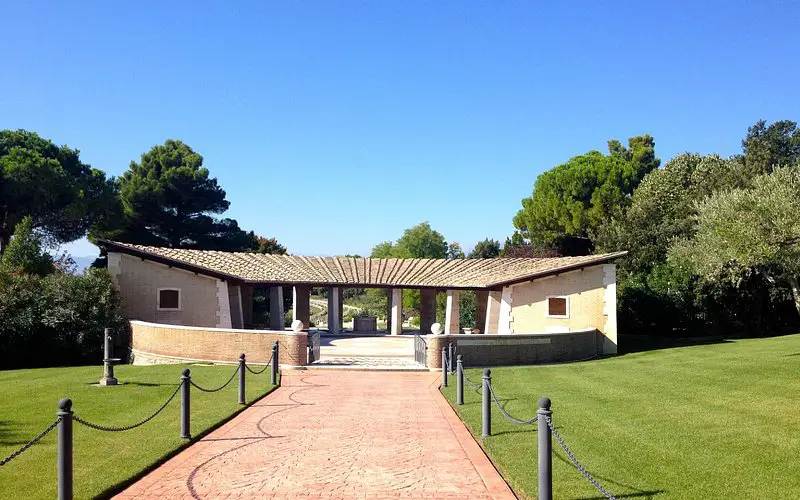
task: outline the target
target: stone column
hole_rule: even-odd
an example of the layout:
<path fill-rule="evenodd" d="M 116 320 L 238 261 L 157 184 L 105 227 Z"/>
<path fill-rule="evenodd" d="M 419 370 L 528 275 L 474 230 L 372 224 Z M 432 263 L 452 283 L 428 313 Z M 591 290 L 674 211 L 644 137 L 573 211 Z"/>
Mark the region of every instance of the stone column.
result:
<path fill-rule="evenodd" d="M 284 330 L 285 326 L 283 298 L 283 286 L 273 286 L 269 288 L 270 325 L 270 329 L 277 330 Z"/>
<path fill-rule="evenodd" d="M 489 291 L 486 303 L 486 318 L 483 332 L 487 334 L 498 334 L 498 324 L 502 295 L 502 291 Z"/>
<path fill-rule="evenodd" d="M 431 334 L 431 327 L 436 321 L 436 303 L 437 291 L 434 289 L 421 289 L 420 292 L 421 297 L 420 304 L 420 335 Z"/>
<path fill-rule="evenodd" d="M 398 288 L 393 288 L 391 291 L 391 329 L 390 331 L 391 335 L 400 335 L 402 332 L 402 289 Z"/>
<path fill-rule="evenodd" d="M 328 329 L 329 333 L 340 333 L 342 329 L 342 300 L 341 289 L 338 287 L 328 287 Z"/>
<path fill-rule="evenodd" d="M 489 292 L 485 290 L 475 291 L 476 299 L 475 324 L 474 328 L 480 329 L 480 333 L 485 333 L 488 303 L 488 298 Z"/>
<path fill-rule="evenodd" d="M 459 292 L 456 290 L 447 290 L 446 314 L 445 323 L 445 334 L 459 334 L 460 318 L 460 313 Z"/>
<path fill-rule="evenodd" d="M 386 292 L 387 297 L 386 306 L 386 333 L 389 334 L 391 333 L 391 329 L 392 323 L 391 319 L 392 313 L 392 289 L 387 287 Z"/>
<path fill-rule="evenodd" d="M 243 325 L 244 328 L 252 328 L 253 318 L 253 292 L 254 288 L 252 285 L 242 284 L 240 288 L 241 292 Z"/>
<path fill-rule="evenodd" d="M 293 313 L 293 321 L 298 320 L 303 323 L 303 329 L 308 329 L 310 325 L 310 295 L 311 287 L 308 285 L 295 285 L 293 288 L 293 305 L 292 309 Z"/>

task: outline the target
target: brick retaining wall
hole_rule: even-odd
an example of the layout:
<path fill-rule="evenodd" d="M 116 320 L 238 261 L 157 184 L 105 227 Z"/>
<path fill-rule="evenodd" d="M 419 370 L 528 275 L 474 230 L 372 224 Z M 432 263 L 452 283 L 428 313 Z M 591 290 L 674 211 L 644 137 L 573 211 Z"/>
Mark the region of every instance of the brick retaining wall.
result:
<path fill-rule="evenodd" d="M 427 345 L 427 364 L 430 369 L 441 368 L 441 350 L 451 342 L 457 346 L 457 354 L 461 354 L 466 367 L 485 366 L 498 366 L 573 361 L 589 358 L 601 353 L 604 336 L 597 330 L 593 329 L 585 331 L 545 334 L 468 335 L 464 334 L 444 335 L 424 335 Z"/>
<path fill-rule="evenodd" d="M 147 364 L 194 361 L 237 362 L 240 354 L 245 353 L 248 361 L 255 363 L 266 363 L 270 357 L 273 344 L 277 340 L 280 346 L 279 361 L 281 365 L 294 366 L 306 365 L 307 355 L 307 336 L 305 332 L 229 329 L 194 327 L 150 323 L 139 321 L 131 321 L 132 348 L 134 364 Z"/>

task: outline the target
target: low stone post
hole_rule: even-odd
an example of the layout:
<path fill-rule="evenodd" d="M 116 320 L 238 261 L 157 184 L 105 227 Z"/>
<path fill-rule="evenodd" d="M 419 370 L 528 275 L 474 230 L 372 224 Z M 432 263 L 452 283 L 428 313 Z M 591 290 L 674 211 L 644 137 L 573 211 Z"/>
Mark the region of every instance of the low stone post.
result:
<path fill-rule="evenodd" d="M 448 387 L 448 380 L 447 357 L 447 351 L 445 347 L 442 347 L 441 371 L 442 380 L 441 381 L 441 387 Z"/>
<path fill-rule="evenodd" d="M 181 381 L 182 385 L 181 390 L 181 439 L 191 439 L 190 426 L 190 396 L 191 382 L 190 369 L 186 367 L 182 372 Z"/>
<path fill-rule="evenodd" d="M 451 342 L 449 343 L 448 344 L 448 357 L 449 363 L 450 373 L 453 374 L 455 373 L 455 369 L 453 361 L 454 346 L 452 342 Z"/>
<path fill-rule="evenodd" d="M 104 328 L 104 356 L 103 360 L 104 368 L 104 374 L 99 383 L 102 386 L 110 386 L 117 385 L 118 381 L 114 376 L 114 365 L 122 361 L 118 358 L 113 358 L 113 339 L 110 328 Z"/>
<path fill-rule="evenodd" d="M 240 356 L 238 374 L 239 381 L 238 394 L 238 403 L 243 405 L 246 404 L 245 399 L 245 369 L 246 371 L 245 362 L 245 355 L 243 352 Z"/>
<path fill-rule="evenodd" d="M 544 397 L 539 400 L 539 408 L 537 412 L 538 418 L 538 488 L 540 500 L 552 500 L 552 448 L 551 431 L 546 419 L 552 415 L 550 398 Z"/>
<path fill-rule="evenodd" d="M 485 368 L 483 372 L 482 383 L 482 437 L 487 437 L 491 436 L 491 397 L 490 393 L 491 375 L 491 371 L 489 368 Z"/>
<path fill-rule="evenodd" d="M 57 465 L 58 495 L 58 500 L 72 500 L 73 496 L 73 419 L 72 402 L 70 398 L 65 398 L 59 401 L 57 416 L 61 419 L 58 425 Z"/>
<path fill-rule="evenodd" d="M 464 405 L 464 377 L 462 359 L 462 355 L 457 355 L 456 370 L 457 381 L 456 394 L 456 401 L 457 405 Z"/>
<path fill-rule="evenodd" d="M 277 384 L 278 367 L 279 349 L 279 345 L 277 340 L 272 347 L 271 370 L 271 374 L 270 381 L 273 386 Z"/>

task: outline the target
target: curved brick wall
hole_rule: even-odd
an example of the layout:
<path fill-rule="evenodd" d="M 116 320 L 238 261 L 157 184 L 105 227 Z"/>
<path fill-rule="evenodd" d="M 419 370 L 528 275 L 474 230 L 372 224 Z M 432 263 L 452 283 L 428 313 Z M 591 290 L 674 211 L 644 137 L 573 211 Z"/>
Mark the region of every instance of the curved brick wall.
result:
<path fill-rule="evenodd" d="M 441 368 L 441 350 L 451 342 L 457 346 L 457 354 L 461 354 L 465 367 L 517 365 L 572 361 L 589 358 L 602 353 L 604 335 L 596 329 L 582 331 L 558 333 L 538 334 L 468 335 L 464 334 L 446 335 L 424 335 L 427 345 L 427 361 L 429 369 Z"/>
<path fill-rule="evenodd" d="M 279 358 L 280 365 L 297 366 L 305 365 L 307 360 L 307 334 L 303 332 L 298 333 L 287 331 L 224 329 L 216 328 L 193 327 L 131 321 L 133 364 L 150 364 L 177 363 L 193 361 L 237 362 L 241 353 L 245 353 L 248 361 L 255 363 L 265 363 L 270 359 L 272 346 L 276 340 L 280 343 Z"/>

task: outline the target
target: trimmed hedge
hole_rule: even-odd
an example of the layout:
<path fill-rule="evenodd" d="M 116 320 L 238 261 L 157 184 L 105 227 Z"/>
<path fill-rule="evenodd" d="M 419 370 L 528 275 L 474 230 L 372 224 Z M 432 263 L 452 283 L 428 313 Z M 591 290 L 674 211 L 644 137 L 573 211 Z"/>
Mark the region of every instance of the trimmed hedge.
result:
<path fill-rule="evenodd" d="M 100 364 L 103 356 L 103 331 L 106 326 L 112 328 L 116 334 L 116 357 L 126 358 L 128 352 L 129 338 L 128 325 L 120 310 L 119 297 L 107 271 L 99 269 L 90 269 L 83 276 L 59 272 L 44 277 L 0 270 L 0 369 L 26 368 L 91 364 Z"/>

